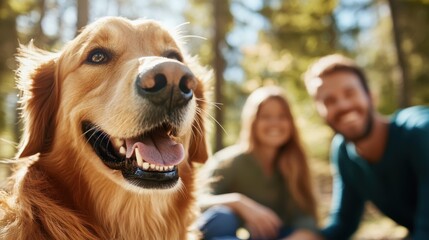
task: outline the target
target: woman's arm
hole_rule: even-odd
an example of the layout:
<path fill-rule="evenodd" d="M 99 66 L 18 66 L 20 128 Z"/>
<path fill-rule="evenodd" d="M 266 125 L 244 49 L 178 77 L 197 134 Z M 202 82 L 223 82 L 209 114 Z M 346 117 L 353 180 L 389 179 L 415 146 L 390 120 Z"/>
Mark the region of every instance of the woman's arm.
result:
<path fill-rule="evenodd" d="M 212 195 L 206 195 L 201 198 L 201 206 L 208 207 L 219 205 L 223 205 L 228 207 L 240 217 L 245 223 L 247 229 L 249 230 L 252 237 L 257 239 L 264 238 L 275 238 L 277 235 L 283 223 L 274 211 L 239 193 L 226 193 L 228 194 Z"/>

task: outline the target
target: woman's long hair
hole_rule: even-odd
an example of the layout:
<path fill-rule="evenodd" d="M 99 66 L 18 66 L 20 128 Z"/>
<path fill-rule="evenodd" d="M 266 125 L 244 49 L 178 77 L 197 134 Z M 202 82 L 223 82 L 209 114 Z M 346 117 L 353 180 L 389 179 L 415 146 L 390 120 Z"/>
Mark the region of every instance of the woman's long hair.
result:
<path fill-rule="evenodd" d="M 317 219 L 317 209 L 308 162 L 307 158 L 302 145 L 300 139 L 287 99 L 285 97 L 281 88 L 272 86 L 262 87 L 254 91 L 247 99 L 242 111 L 242 125 L 240 137 L 240 142 L 244 147 L 247 152 L 252 152 L 255 148 L 256 142 L 255 125 L 261 104 L 265 102 L 269 99 L 276 99 L 283 105 L 288 118 L 290 122 L 291 132 L 291 136 L 278 150 L 274 163 L 274 167 L 278 167 L 291 194 L 293 199 L 300 208 Z"/>

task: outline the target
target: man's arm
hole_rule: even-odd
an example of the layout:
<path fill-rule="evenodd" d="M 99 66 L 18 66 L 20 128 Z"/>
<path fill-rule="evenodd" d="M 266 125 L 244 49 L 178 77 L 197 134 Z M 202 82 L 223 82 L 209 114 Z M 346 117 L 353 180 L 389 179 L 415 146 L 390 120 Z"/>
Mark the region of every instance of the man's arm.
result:
<path fill-rule="evenodd" d="M 417 175 L 418 185 L 417 207 L 414 226 L 415 228 L 412 234 L 413 240 L 418 240 L 429 239 L 429 171 L 429 119 L 424 125 L 419 128 L 416 132 L 413 145 L 417 148 L 414 152 L 415 156 L 413 157 L 414 161 L 414 168 Z"/>
<path fill-rule="evenodd" d="M 328 224 L 321 232 L 325 239 L 348 239 L 355 232 L 358 227 L 362 214 L 364 210 L 364 202 L 349 186 L 345 186 L 340 176 L 334 176 L 333 196 L 332 203 L 330 213 L 330 219 Z"/>
<path fill-rule="evenodd" d="M 329 223 L 320 233 L 327 239 L 347 239 L 357 230 L 364 208 L 364 201 L 346 179 L 347 161 L 351 161 L 345 153 L 343 142 L 341 137 L 337 135 L 333 140 L 331 148 L 331 159 L 334 173 L 333 182 L 333 196 L 331 206 Z"/>

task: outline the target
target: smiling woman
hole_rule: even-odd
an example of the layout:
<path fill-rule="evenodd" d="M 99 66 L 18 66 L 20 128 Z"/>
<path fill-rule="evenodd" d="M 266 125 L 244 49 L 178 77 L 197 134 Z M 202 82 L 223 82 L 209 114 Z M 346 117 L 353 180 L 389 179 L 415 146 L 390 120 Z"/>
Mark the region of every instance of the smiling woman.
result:
<path fill-rule="evenodd" d="M 298 132 L 289 105 L 280 88 L 272 86 L 257 89 L 248 98 L 242 110 L 242 125 L 240 142 L 236 145 L 222 150 L 214 155 L 202 172 L 211 179 L 210 183 L 207 187 L 205 196 L 201 201 L 202 207 L 207 209 L 200 220 L 199 225 L 206 239 L 214 239 L 224 237 L 235 239 L 236 230 L 243 225 L 249 231 L 252 239 L 281 239 L 291 234 L 297 228 L 304 228 L 310 230 L 316 230 L 316 205 L 310 178 L 310 173 L 304 151 L 301 145 Z"/>

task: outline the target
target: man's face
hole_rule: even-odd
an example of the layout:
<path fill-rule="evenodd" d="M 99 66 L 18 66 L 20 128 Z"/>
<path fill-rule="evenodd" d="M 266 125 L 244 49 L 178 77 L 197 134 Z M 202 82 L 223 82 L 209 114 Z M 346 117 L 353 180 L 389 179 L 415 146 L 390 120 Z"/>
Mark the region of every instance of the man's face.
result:
<path fill-rule="evenodd" d="M 353 141 L 355 142 L 364 138 L 368 135 L 372 127 L 373 115 L 373 111 L 371 99 L 364 89 L 357 75 L 348 71 L 340 71 L 328 74 L 320 79 L 316 79 L 312 81 L 318 81 L 314 97 L 316 102 L 316 109 L 320 115 L 334 131 L 341 134 L 349 141 Z"/>

